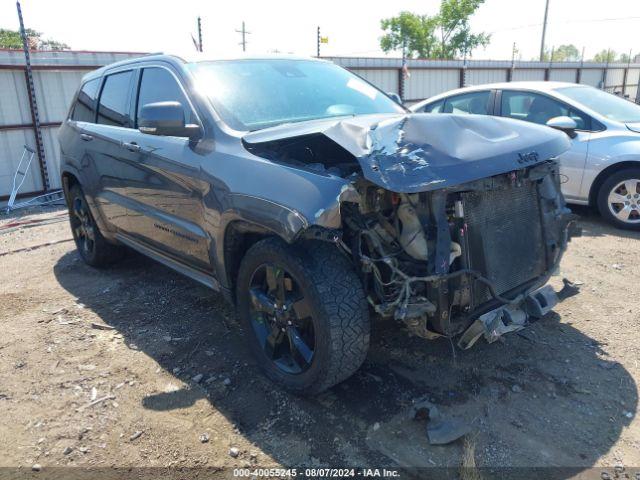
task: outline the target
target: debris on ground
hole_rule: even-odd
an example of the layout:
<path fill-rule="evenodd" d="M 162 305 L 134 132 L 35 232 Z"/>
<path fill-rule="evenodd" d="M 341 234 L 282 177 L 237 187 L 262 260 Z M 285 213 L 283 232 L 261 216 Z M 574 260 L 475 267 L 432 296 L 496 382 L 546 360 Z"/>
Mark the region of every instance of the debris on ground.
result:
<path fill-rule="evenodd" d="M 209 442 L 210 437 L 208 433 L 202 433 L 199 438 L 201 443 L 205 443 Z"/>
<path fill-rule="evenodd" d="M 412 406 L 410 410 L 410 418 L 419 421 L 427 421 L 427 432 L 429 443 L 433 445 L 442 445 L 451 443 L 467 434 L 471 429 L 469 425 L 461 419 L 452 417 L 450 418 L 445 417 L 433 403 L 426 399 L 418 399 Z"/>
<path fill-rule="evenodd" d="M 133 441 L 137 439 L 142 436 L 143 432 L 144 431 L 137 431 L 133 433 L 129 438 L 130 441 Z"/>
<path fill-rule="evenodd" d="M 96 399 L 76 409 L 77 412 L 80 412 L 88 408 L 103 402 L 107 400 L 111 400 L 117 398 L 113 395 L 106 395 L 106 396 Z"/>
<path fill-rule="evenodd" d="M 91 325 L 92 328 L 102 330 L 113 330 L 116 328 L 115 327 L 108 325 L 95 322 L 92 322 Z"/>
<path fill-rule="evenodd" d="M 470 425 L 458 418 L 439 418 L 435 419 L 430 419 L 427 428 L 427 432 L 430 445 L 442 445 L 451 443 L 466 435 L 471 429 Z"/>
<path fill-rule="evenodd" d="M 234 447 L 231 447 L 228 452 L 231 457 L 236 458 L 238 457 L 240 452 L 238 448 Z"/>

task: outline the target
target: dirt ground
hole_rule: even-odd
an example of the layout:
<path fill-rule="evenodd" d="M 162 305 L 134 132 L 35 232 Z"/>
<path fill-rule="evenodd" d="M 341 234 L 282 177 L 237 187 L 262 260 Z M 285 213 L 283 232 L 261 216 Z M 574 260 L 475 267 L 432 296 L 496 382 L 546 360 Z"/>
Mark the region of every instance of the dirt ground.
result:
<path fill-rule="evenodd" d="M 64 210 L 52 210 L 36 215 L 0 218 L 0 466 L 30 472 L 35 463 L 44 471 L 55 466 L 112 467 L 244 467 L 293 466 L 450 467 L 456 469 L 462 464 L 489 467 L 577 467 L 568 477 L 592 467 L 640 467 L 640 422 L 637 418 L 640 339 L 640 234 L 612 230 L 589 210 L 579 209 L 584 236 L 573 240 L 561 266 L 561 275 L 583 284 L 581 293 L 560 304 L 553 313 L 522 331 L 490 345 L 482 340 L 469 351 L 454 350 L 447 338 L 429 342 L 412 336 L 394 324 L 376 323 L 369 358 L 354 377 L 317 398 L 303 399 L 283 393 L 262 376 L 247 354 L 233 309 L 218 294 L 134 253 L 114 267 L 101 271 L 86 266 L 76 254 Z M 409 418 L 412 402 L 426 396 L 445 416 L 465 419 L 473 428 L 465 440 L 442 446 L 429 445 L 424 423 Z M 48 223 L 13 229 L 6 226 L 17 219 L 46 219 Z M 561 286 L 561 277 L 553 277 L 554 286 Z"/>

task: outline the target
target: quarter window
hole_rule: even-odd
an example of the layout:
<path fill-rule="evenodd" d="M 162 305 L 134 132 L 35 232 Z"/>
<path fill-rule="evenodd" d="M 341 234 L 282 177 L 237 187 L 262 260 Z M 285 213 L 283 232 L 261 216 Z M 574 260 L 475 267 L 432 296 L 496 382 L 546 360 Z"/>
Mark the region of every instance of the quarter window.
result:
<path fill-rule="evenodd" d="M 100 82 L 100 78 L 94 79 L 87 82 L 82 86 L 78 94 L 71 117 L 72 120 L 86 122 L 95 122 L 95 102 Z"/>
<path fill-rule="evenodd" d="M 137 104 L 136 123 L 143 106 L 150 103 L 173 101 L 179 102 L 183 106 L 185 114 L 185 124 L 192 124 L 196 123 L 195 115 L 192 111 L 189 103 L 180 86 L 170 72 L 161 68 L 145 68 L 142 73 Z"/>
<path fill-rule="evenodd" d="M 523 120 L 538 124 L 544 125 L 551 119 L 558 116 L 567 116 L 571 118 L 576 122 L 578 130 L 591 130 L 591 120 L 589 116 L 547 96 L 531 92 L 503 91 L 501 102 L 501 116 Z"/>
<path fill-rule="evenodd" d="M 133 74 L 131 70 L 110 75 L 106 77 L 100 98 L 98 109 L 98 123 L 101 124 L 125 127 L 130 127 L 129 110 L 129 97 L 131 81 Z"/>
<path fill-rule="evenodd" d="M 467 114 L 474 114 L 489 115 L 489 102 L 491 95 L 491 91 L 481 91 L 456 96 L 446 99 L 442 113 Z"/>

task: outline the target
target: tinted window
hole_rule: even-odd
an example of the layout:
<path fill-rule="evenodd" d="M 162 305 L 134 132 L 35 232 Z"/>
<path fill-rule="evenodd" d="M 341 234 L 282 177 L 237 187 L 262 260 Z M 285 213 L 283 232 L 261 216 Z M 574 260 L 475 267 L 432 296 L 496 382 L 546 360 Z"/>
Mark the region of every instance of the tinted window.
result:
<path fill-rule="evenodd" d="M 444 104 L 444 100 L 441 100 L 434 103 L 426 105 L 422 110 L 423 112 L 428 113 L 440 113 L 442 112 L 442 108 Z"/>
<path fill-rule="evenodd" d="M 589 130 L 591 127 L 590 117 L 566 105 L 547 96 L 530 92 L 503 91 L 501 103 L 501 116 L 523 120 L 543 125 L 552 118 L 559 116 L 568 116 L 576 122 L 578 130 Z"/>
<path fill-rule="evenodd" d="M 129 117 L 129 97 L 131 80 L 133 75 L 133 71 L 127 71 L 110 75 L 106 77 L 100 98 L 98 110 L 98 123 L 102 124 L 126 127 L 130 126 Z"/>
<path fill-rule="evenodd" d="M 87 82 L 82 86 L 78 94 L 71 118 L 73 120 L 87 122 L 95 122 L 95 101 L 100 83 L 100 79 L 95 79 Z"/>
<path fill-rule="evenodd" d="M 485 115 L 489 114 L 489 100 L 491 95 L 491 91 L 480 91 L 447 98 L 444 106 L 443 113 L 466 114 L 480 114 Z"/>
<path fill-rule="evenodd" d="M 379 90 L 350 72 L 330 62 L 285 59 L 257 60 L 252 59 L 196 63 L 190 65 L 195 74 L 199 89 L 208 96 L 216 110 L 227 124 L 238 130 L 255 130 L 289 122 L 298 122 L 316 119 L 380 113 L 403 113 L 404 109 Z"/>
<path fill-rule="evenodd" d="M 176 80 L 170 72 L 161 68 L 147 68 L 143 70 L 140 85 L 137 108 L 136 122 L 143 106 L 150 103 L 169 101 L 176 101 L 182 104 L 185 110 L 185 123 L 190 124 L 197 123 L 188 101 Z"/>

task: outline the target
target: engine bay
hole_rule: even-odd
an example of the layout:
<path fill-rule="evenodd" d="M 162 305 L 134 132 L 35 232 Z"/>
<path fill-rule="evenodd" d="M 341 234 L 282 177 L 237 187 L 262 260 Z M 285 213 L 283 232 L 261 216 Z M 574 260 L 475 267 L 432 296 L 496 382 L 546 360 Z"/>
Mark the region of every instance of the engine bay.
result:
<path fill-rule="evenodd" d="M 370 304 L 379 315 L 404 322 L 412 332 L 422 337 L 453 336 L 461 332 L 480 315 L 498 306 L 521 304 L 527 295 L 545 284 L 558 263 L 567 243 L 567 227 L 572 217 L 560 193 L 557 163 L 550 161 L 531 167 L 439 190 L 409 194 L 392 192 L 363 180 L 356 182 L 360 203 L 345 202 L 340 206 L 343 223 L 342 245 L 357 264 Z"/>

